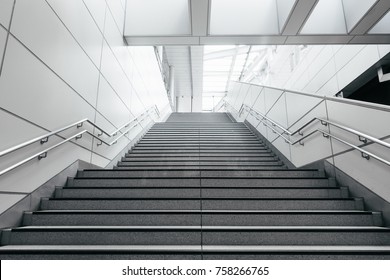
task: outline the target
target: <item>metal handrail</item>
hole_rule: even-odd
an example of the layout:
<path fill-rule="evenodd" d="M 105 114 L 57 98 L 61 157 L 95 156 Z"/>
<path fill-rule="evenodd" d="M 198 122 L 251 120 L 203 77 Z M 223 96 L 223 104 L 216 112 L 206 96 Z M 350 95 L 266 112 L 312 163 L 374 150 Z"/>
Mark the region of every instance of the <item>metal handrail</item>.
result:
<path fill-rule="evenodd" d="M 291 135 L 292 133 L 276 122 L 264 115 L 249 107 L 248 105 L 242 104 L 240 110 L 237 112 L 239 112 L 239 116 L 241 116 L 243 110 L 245 110 L 245 107 L 248 107 L 250 112 L 251 111 L 252 111 L 261 116 L 262 118 L 267 120 L 272 123 L 272 125 L 277 127 L 284 131 L 286 134 Z"/>
<path fill-rule="evenodd" d="M 116 136 L 118 132 L 124 128 L 129 126 L 132 122 L 136 121 L 137 119 L 138 118 L 147 113 L 151 110 L 154 109 L 159 117 L 159 112 L 157 106 L 152 106 L 143 113 L 137 117 L 129 121 L 114 131 L 110 133 L 107 132 L 103 129 L 88 119 L 86 121 L 91 125 L 101 131 L 100 132 L 98 135 L 99 136 L 100 136 L 104 134 L 110 137 Z"/>
<path fill-rule="evenodd" d="M 360 141 L 364 142 L 366 144 L 369 140 L 373 142 L 381 145 L 387 148 L 390 148 L 390 144 L 371 136 L 361 132 L 345 126 L 326 120 L 319 118 L 314 118 L 297 130 L 293 132 L 291 132 L 277 124 L 276 122 L 253 109 L 246 105 L 245 106 L 249 108 L 248 113 L 255 117 L 256 119 L 260 121 L 265 120 L 269 121 L 273 124 L 271 127 L 265 122 L 263 122 L 263 125 L 269 127 L 275 133 L 284 139 L 287 144 L 294 145 L 299 144 L 303 146 L 304 145 L 303 140 L 307 138 L 316 133 L 320 133 L 326 138 L 332 138 L 352 148 L 361 152 L 362 157 L 368 160 L 371 158 L 373 158 L 389 166 L 390 166 L 390 162 L 351 143 L 320 129 L 316 129 L 305 136 L 300 131 L 309 125 L 316 120 L 320 121 L 324 125 L 332 125 L 358 136 Z M 279 127 L 290 136 L 297 134 L 304 136 L 293 142 L 287 138 L 281 133 L 274 129 L 274 124 Z M 235 110 L 241 116 L 243 109 L 242 105 L 239 111 L 238 111 L 232 106 L 227 102 L 225 100 L 225 106 L 227 105 Z M 262 120 L 257 117 L 257 115 L 261 116 Z M 256 113 L 256 116 L 253 115 L 252 112 Z"/>
<path fill-rule="evenodd" d="M 4 156 L 10 153 L 25 147 L 39 141 L 43 144 L 49 141 L 49 137 L 50 137 L 68 129 L 75 126 L 81 127 L 83 123 L 87 122 L 94 127 L 101 131 L 98 136 L 105 134 L 110 137 L 116 136 L 118 132 L 125 127 L 127 127 L 133 122 L 137 120 L 142 116 L 150 111 L 150 110 L 155 109 L 158 116 L 159 116 L 159 112 L 156 106 L 150 108 L 140 115 L 125 124 L 118 129 L 111 133 L 109 133 L 104 130 L 97 125 L 92 122 L 87 118 L 86 118 L 65 126 L 52 132 L 45 134 L 22 143 L 7 149 L 0 152 L 0 157 Z M 106 145 L 112 146 L 106 142 L 102 139 L 95 137 L 103 143 L 108 144 Z M 122 136 L 117 138 L 115 142 L 125 134 L 128 133 L 129 129 L 124 133 L 122 133 Z M 89 133 L 91 136 L 95 136 L 93 134 Z"/>
<path fill-rule="evenodd" d="M 369 140 L 390 149 L 390 144 L 381 140 L 371 136 L 364 133 L 342 125 L 331 121 L 326 120 L 321 118 L 315 117 L 296 130 L 292 132 L 286 129 L 268 117 L 262 114 L 251 108 L 247 105 L 243 104 L 240 109 L 239 113 L 242 114 L 242 109 L 245 107 L 249 108 L 249 111 L 252 111 L 259 115 L 264 119 L 265 119 L 273 124 L 273 126 L 276 126 L 281 129 L 285 133 L 289 135 L 289 136 L 293 136 L 297 134 L 303 136 L 302 130 L 311 124 L 315 121 L 320 121 L 322 125 L 331 125 L 339 128 L 350 133 L 354 134 L 358 137 L 361 142 L 367 143 Z M 308 137 L 300 138 L 300 142 L 302 140 Z"/>
<path fill-rule="evenodd" d="M 44 150 L 25 159 L 5 169 L 0 171 L 0 176 L 1 176 L 32 160 L 38 157 L 39 160 L 44 158 L 46 157 L 48 152 L 53 149 L 68 142 L 74 138 L 79 139 L 83 134 L 87 132 L 87 130 L 82 130 L 84 131 L 79 132 L 64 140 Z"/>
<path fill-rule="evenodd" d="M 98 146 L 103 143 L 107 145 L 107 146 L 111 146 L 118 142 L 118 140 L 128 133 L 134 127 L 139 126 L 136 124 L 130 128 L 125 132 L 124 132 L 118 137 L 111 142 L 107 142 L 87 130 L 86 129 L 75 134 L 52 146 L 47 148 L 42 151 L 22 160 L 22 161 L 18 162 L 7 168 L 0 171 L 0 176 L 1 176 L 19 167 L 36 158 L 40 160 L 47 157 L 48 152 L 74 139 L 78 140 L 78 139 L 82 138 L 83 134 L 88 134 L 101 142 L 97 144 Z M 36 139 L 35 143 L 43 137 L 38 137 L 16 146 L 15 147 L 21 148 L 21 146 L 27 146 L 29 142 L 33 143 L 32 140 Z M 80 121 L 73 124 L 72 126 L 70 125 L 56 131 L 62 131 L 75 125 L 78 125 L 84 122 L 89 120 L 83 118 L 82 122 Z M 147 110 L 139 116 L 142 116 L 151 110 Z M 15 148 L 12 148 L 5 151 L 11 150 L 15 151 Z M 144 116 L 140 121 L 144 120 L 147 116 Z M 54 134 L 52 131 L 51 135 L 47 136 L 48 137 Z M 140 117 L 134 118 L 138 120 Z M 46 143 L 47 141 L 43 142 Z"/>
<path fill-rule="evenodd" d="M 80 124 L 88 120 L 89 119 L 83 119 L 81 120 L 73 123 L 62 128 L 58 129 L 54 131 L 40 136 L 27 141 L 23 143 L 17 145 L 13 147 L 7 149 L 0 152 L 0 157 L 8 154 L 12 152 L 27 146 L 31 144 L 36 142 L 41 141 L 41 145 L 42 144 L 47 142 L 49 137 L 63 131 L 68 129 L 72 127 Z"/>

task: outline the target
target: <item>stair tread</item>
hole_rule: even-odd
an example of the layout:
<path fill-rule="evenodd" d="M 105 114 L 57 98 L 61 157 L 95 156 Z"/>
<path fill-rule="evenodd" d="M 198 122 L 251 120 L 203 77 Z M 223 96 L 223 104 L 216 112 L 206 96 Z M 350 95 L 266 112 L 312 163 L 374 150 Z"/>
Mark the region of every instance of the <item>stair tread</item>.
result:
<path fill-rule="evenodd" d="M 264 214 L 327 214 L 331 215 L 334 214 L 357 215 L 367 215 L 378 214 L 381 212 L 374 211 L 352 210 L 167 210 L 163 209 L 159 210 L 97 210 L 73 210 L 68 209 L 64 210 L 42 210 L 30 212 L 24 212 L 30 214 L 70 214 L 78 213 L 83 214 L 108 213 L 116 214 L 139 213 L 162 214 L 170 213 L 177 214 L 185 214 L 189 213 L 202 214 Z"/>
<path fill-rule="evenodd" d="M 264 198 L 242 197 L 215 197 L 189 198 L 185 197 L 183 198 L 155 197 L 151 198 L 147 197 L 146 198 L 140 197 L 136 197 L 134 198 L 49 198 L 48 200 L 52 201 L 75 200 L 115 200 L 113 201 L 122 200 L 130 200 L 128 201 L 135 200 L 206 200 L 204 201 L 211 200 L 250 200 L 263 201 L 261 200 L 268 201 L 272 200 L 283 201 L 290 201 L 294 200 L 301 201 L 305 200 L 306 201 L 315 201 L 319 200 L 324 201 L 354 201 L 361 198 L 349 198 L 351 197 L 345 198 L 306 198 Z"/>
<path fill-rule="evenodd" d="M 280 246 L 276 245 L 272 246 L 268 245 L 258 246 L 237 246 L 225 245 L 227 246 L 209 245 L 6 245 L 0 247 L 0 253 L 6 253 L 16 251 L 29 251 L 33 252 L 38 251 L 50 252 L 55 251 L 61 251 L 65 252 L 69 251 L 98 252 L 104 251 L 117 252 L 183 252 L 196 252 L 200 253 L 215 252 L 246 252 L 251 253 L 262 252 L 266 253 L 275 252 L 316 252 L 321 253 L 326 252 L 355 253 L 368 253 L 370 252 L 375 253 L 379 252 L 390 253 L 390 246 L 376 245 L 378 246 L 345 245 L 347 246 L 337 245 L 329 245 L 325 246 L 311 245 L 300 245 Z"/>
<path fill-rule="evenodd" d="M 377 232 L 390 232 L 390 228 L 377 226 L 26 226 L 13 228 L 10 231 L 40 231 L 44 230 L 65 231 L 92 231 L 96 230 L 119 231 L 127 230 L 144 231 L 144 230 L 151 231 L 201 231 L 199 230 L 206 231 L 286 231 L 290 232 L 309 231 L 311 232 L 316 231 L 321 231 L 338 232 L 345 231 L 349 232 L 353 231 L 370 232 L 372 231 Z"/>
<path fill-rule="evenodd" d="M 56 187 L 55 198 L 42 198 L 41 210 L 25 212 L 22 226 L 3 230 L 2 243 L 11 245 L 0 246 L 0 254 L 19 255 L 77 255 L 120 254 L 132 256 L 186 254 L 196 256 L 203 254 L 214 255 L 251 254 L 300 255 L 369 255 L 390 255 L 390 228 L 382 226 L 381 212 L 364 210 L 364 200 L 359 197 L 348 197 L 348 188 L 337 186 L 335 179 L 326 177 L 324 170 L 312 168 L 289 169 L 244 123 L 156 123 L 120 160 L 114 169 L 87 169 L 80 171 L 75 178 L 70 178 L 66 187 Z"/>

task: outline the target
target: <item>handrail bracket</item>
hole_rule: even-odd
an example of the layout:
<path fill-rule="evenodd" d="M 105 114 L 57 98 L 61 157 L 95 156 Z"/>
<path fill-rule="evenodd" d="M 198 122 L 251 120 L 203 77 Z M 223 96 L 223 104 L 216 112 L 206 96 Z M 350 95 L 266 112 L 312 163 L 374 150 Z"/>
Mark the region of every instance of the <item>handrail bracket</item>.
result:
<path fill-rule="evenodd" d="M 370 155 L 367 154 L 363 152 L 361 152 L 361 155 L 364 159 L 369 160 L 370 159 Z"/>
<path fill-rule="evenodd" d="M 360 141 L 366 144 L 367 144 L 368 141 L 367 138 L 361 137 L 363 136 L 358 136 L 359 140 Z"/>
<path fill-rule="evenodd" d="M 45 152 L 43 153 L 38 156 L 38 160 L 39 160 L 43 159 L 47 157 L 47 152 Z"/>
<path fill-rule="evenodd" d="M 45 137 L 46 138 L 42 138 L 40 141 L 41 144 L 47 143 L 49 139 L 49 137 Z"/>

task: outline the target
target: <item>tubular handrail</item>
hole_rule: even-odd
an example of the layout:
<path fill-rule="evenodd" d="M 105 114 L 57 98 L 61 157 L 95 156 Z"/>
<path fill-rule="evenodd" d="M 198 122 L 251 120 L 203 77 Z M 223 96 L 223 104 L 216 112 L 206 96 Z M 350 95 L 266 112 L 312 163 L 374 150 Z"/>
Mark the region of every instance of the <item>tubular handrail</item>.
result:
<path fill-rule="evenodd" d="M 346 141 L 335 136 L 330 134 L 330 133 L 320 130 L 318 131 L 322 133 L 323 133 L 324 137 L 326 134 L 327 136 L 332 138 L 351 147 L 356 150 L 359 150 L 361 153 L 362 157 L 368 160 L 370 159 L 370 157 L 374 158 L 379 161 L 386 164 L 386 165 L 390 166 L 390 161 L 388 161 L 376 155 L 361 148 Z"/>
<path fill-rule="evenodd" d="M 345 126 L 326 120 L 319 118 L 314 118 L 308 122 L 303 126 L 294 132 L 291 132 L 286 129 L 282 127 L 283 133 L 278 132 L 274 127 L 274 125 L 280 127 L 280 125 L 275 125 L 278 124 L 268 117 L 267 117 L 246 105 L 245 106 L 249 108 L 248 112 L 258 120 L 260 121 L 265 120 L 270 121 L 272 125 L 271 128 L 266 122 L 262 121 L 263 125 L 269 127 L 272 131 L 285 140 L 285 142 L 293 146 L 298 143 L 304 147 L 303 141 L 312 135 L 317 133 L 321 133 L 325 138 L 331 138 L 361 152 L 362 157 L 368 160 L 371 158 L 373 158 L 389 166 L 390 166 L 390 162 L 378 156 L 344 140 L 328 132 L 324 131 L 320 129 L 316 129 L 308 134 L 304 136 L 300 131 L 316 120 L 320 121 L 324 125 L 332 125 L 358 136 L 360 141 L 367 143 L 369 140 L 373 142 L 381 145 L 387 148 L 390 148 L 390 144 L 371 136 L 361 132 Z M 297 133 L 303 137 L 300 138 L 295 141 L 294 142 L 284 136 L 284 131 L 290 136 L 294 135 Z M 240 117 L 243 110 L 243 105 L 238 112 L 232 105 L 225 101 L 225 106 L 229 106 L 237 112 Z M 257 115 L 255 117 L 252 112 L 253 112 Z M 259 120 L 258 116 L 263 117 Z"/>
<path fill-rule="evenodd" d="M 352 104 L 358 106 L 370 108 L 374 108 L 379 110 L 383 110 L 388 112 L 390 111 L 389 107 L 384 105 L 378 104 L 369 103 L 362 101 L 343 98 L 336 97 L 332 96 L 320 95 L 310 93 L 302 91 L 279 88 L 278 87 L 262 85 L 239 81 L 233 81 L 233 83 L 248 84 L 246 85 L 255 86 L 261 88 L 269 89 L 292 94 L 297 95 L 310 97 L 319 99 L 332 101 L 334 102 Z"/>
<path fill-rule="evenodd" d="M 47 157 L 47 153 L 52 150 L 74 139 L 78 140 L 78 139 L 82 138 L 83 134 L 87 134 L 101 142 L 97 144 L 98 146 L 103 143 L 107 145 L 107 146 L 111 146 L 118 142 L 118 140 L 128 133 L 133 128 L 139 125 L 135 124 L 124 132 L 119 136 L 111 142 L 107 142 L 87 130 L 86 129 L 75 134 L 54 145 L 47 148 L 40 152 L 26 158 L 21 161 L 16 163 L 9 167 L 0 171 L 0 176 L 1 176 L 34 159 L 37 158 L 40 160 Z M 146 116 L 139 118 L 151 110 L 147 110 L 147 111 L 143 113 L 138 117 L 134 119 L 141 121 L 146 118 Z M 72 127 L 77 124 L 80 128 L 79 124 L 89 120 L 84 118 L 81 123 L 81 121 L 73 123 Z M 31 140 L 14 147 L 20 147 L 24 144 L 29 142 L 34 143 Z M 35 143 L 43 137 L 33 138 L 32 140 L 37 139 Z M 62 129 L 61 131 L 65 130 L 64 128 L 70 128 L 71 126 L 70 124 Z M 48 134 L 54 135 L 53 132 Z M 13 148 L 6 150 L 7 151 Z M 43 142 L 46 143 L 47 141 Z M 23 145 L 26 146 L 28 145 Z M 17 149 L 12 149 L 15 150 Z"/>
<path fill-rule="evenodd" d="M 0 176 L 1 176 L 9 172 L 26 163 L 38 157 L 39 160 L 44 158 L 46 157 L 48 152 L 53 149 L 64 144 L 68 142 L 74 138 L 79 139 L 83 134 L 87 132 L 87 130 L 82 130 L 84 131 L 79 132 L 64 140 L 48 148 L 21 161 L 5 169 L 0 171 Z"/>
<path fill-rule="evenodd" d="M 288 130 L 286 129 L 282 126 L 268 117 L 264 115 L 249 107 L 248 105 L 242 104 L 242 105 L 239 111 L 239 116 L 241 116 L 243 110 L 245 110 L 245 107 L 249 108 L 249 110 L 254 112 L 262 117 L 262 118 L 267 120 L 272 123 L 272 125 L 277 127 L 284 131 L 286 134 L 291 135 L 292 133 Z"/>
<path fill-rule="evenodd" d="M 72 127 L 80 124 L 88 120 L 87 118 L 73 123 L 61 128 L 54 131 L 40 136 L 27 141 L 7 149 L 0 152 L 0 157 L 5 155 L 22 148 L 27 146 L 31 144 L 36 142 L 41 141 L 42 144 L 46 142 L 50 136 L 54 135 L 68 129 Z"/>
<path fill-rule="evenodd" d="M 273 124 L 273 126 L 276 126 L 282 130 L 282 131 L 290 136 L 293 136 L 297 134 L 303 136 L 302 130 L 311 124 L 316 121 L 320 121 L 322 125 L 331 125 L 339 128 L 350 133 L 354 134 L 358 137 L 361 142 L 367 143 L 369 140 L 390 149 L 390 144 L 374 137 L 364 133 L 348 127 L 331 121 L 316 117 L 315 117 L 296 130 L 292 132 L 288 130 L 268 117 L 251 108 L 247 105 L 243 104 L 240 110 L 240 115 L 242 114 L 242 110 L 246 107 L 251 111 L 255 112 L 255 113 Z M 301 138 L 300 141 L 304 139 Z"/>
<path fill-rule="evenodd" d="M 92 122 L 87 118 L 82 119 L 76 122 L 70 124 L 51 132 L 37 137 L 29 140 L 7 149 L 0 152 L 0 157 L 4 156 L 10 153 L 25 147 L 39 141 L 43 144 L 49 141 L 49 137 L 50 137 L 68 129 L 75 126 L 80 127 L 86 122 L 87 122 L 92 126 L 100 130 L 99 136 L 105 134 L 110 137 L 114 136 L 122 129 L 129 126 L 132 123 L 137 120 L 142 116 L 149 112 L 150 110 L 155 109 L 158 116 L 160 115 L 156 106 L 150 108 L 140 115 L 125 124 L 118 129 L 111 133 L 109 133 L 104 130 L 97 125 Z M 109 143 L 116 143 L 116 141 L 125 135 L 130 130 L 128 130 L 124 133 L 114 141 Z M 106 145 L 112 146 L 106 142 L 102 139 L 98 137 L 94 137 L 103 143 L 108 144 Z M 96 136 L 91 133 L 88 133 L 92 136 Z"/>
<path fill-rule="evenodd" d="M 116 136 L 118 132 L 124 128 L 129 126 L 132 123 L 138 119 L 136 118 L 138 118 L 149 112 L 150 110 L 154 109 L 158 116 L 159 116 L 159 112 L 157 106 L 155 105 L 146 110 L 145 112 L 129 121 L 124 124 L 120 127 L 114 131 L 110 133 L 107 132 L 103 129 L 88 119 L 86 121 L 91 125 L 101 131 L 100 132 L 98 135 L 99 136 L 103 135 L 104 134 L 110 137 L 115 136 Z"/>

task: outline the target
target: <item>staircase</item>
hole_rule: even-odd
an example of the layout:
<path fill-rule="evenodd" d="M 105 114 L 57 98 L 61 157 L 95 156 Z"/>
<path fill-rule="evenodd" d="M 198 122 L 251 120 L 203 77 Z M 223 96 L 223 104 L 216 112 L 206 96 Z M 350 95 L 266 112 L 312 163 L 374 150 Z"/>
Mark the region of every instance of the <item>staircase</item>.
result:
<path fill-rule="evenodd" d="M 390 229 L 383 226 L 380 212 L 365 211 L 363 198 L 349 197 L 348 187 L 339 187 L 333 178 L 327 178 L 323 171 L 310 169 L 289 169 L 242 123 L 234 123 L 224 114 L 204 114 L 200 117 L 195 114 L 173 114 L 166 123 L 156 123 L 136 146 L 123 158 L 113 170 L 89 170 L 79 171 L 76 177 L 68 180 L 67 186 L 57 188 L 53 198 L 43 198 L 40 211 L 25 213 L 22 227 L 2 230 L 0 253 L 0 259 L 390 259 Z"/>

